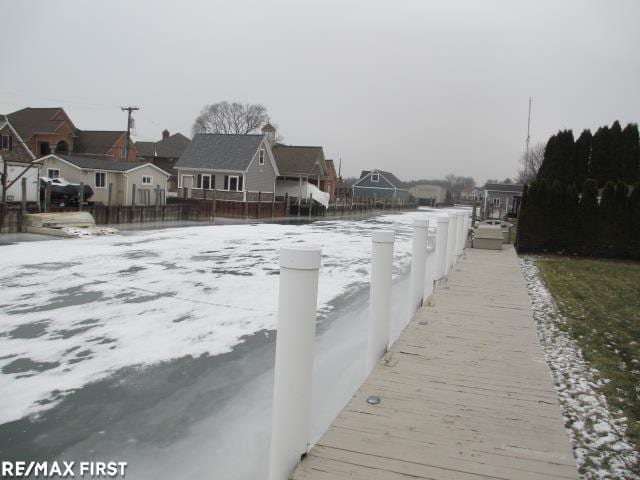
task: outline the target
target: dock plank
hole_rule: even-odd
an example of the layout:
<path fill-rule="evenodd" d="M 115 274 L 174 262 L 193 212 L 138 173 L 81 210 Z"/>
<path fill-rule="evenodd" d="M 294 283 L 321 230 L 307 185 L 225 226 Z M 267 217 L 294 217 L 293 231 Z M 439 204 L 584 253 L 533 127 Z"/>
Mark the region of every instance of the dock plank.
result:
<path fill-rule="evenodd" d="M 385 361 L 381 361 L 322 437 L 289 477 L 294 480 L 363 479 L 386 480 L 415 479 L 468 480 L 489 479 L 579 479 L 558 401 L 539 341 L 524 280 L 514 250 L 509 247 L 501 251 L 471 250 L 407 327 L 392 347 Z M 380 396 L 381 404 L 371 406 L 365 401 L 370 394 Z"/>

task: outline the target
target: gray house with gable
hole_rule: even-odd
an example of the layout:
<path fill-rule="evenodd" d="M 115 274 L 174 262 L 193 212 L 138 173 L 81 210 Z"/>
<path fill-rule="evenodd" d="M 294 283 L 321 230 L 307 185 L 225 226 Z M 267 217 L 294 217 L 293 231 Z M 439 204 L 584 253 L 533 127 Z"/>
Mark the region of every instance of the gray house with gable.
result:
<path fill-rule="evenodd" d="M 265 135 L 241 134 L 197 134 L 174 165 L 178 175 L 178 188 L 182 194 L 186 193 L 189 198 L 212 198 L 215 189 L 216 198 L 245 201 L 255 201 L 260 193 L 261 199 L 268 200 L 274 195 L 276 177 L 280 175 L 269 144 Z"/>
<path fill-rule="evenodd" d="M 390 172 L 375 169 L 370 171 L 362 171 L 359 180 L 354 183 L 352 187 L 352 192 L 353 198 L 395 199 L 396 200 L 408 200 L 410 195 L 408 190 L 400 180 Z"/>

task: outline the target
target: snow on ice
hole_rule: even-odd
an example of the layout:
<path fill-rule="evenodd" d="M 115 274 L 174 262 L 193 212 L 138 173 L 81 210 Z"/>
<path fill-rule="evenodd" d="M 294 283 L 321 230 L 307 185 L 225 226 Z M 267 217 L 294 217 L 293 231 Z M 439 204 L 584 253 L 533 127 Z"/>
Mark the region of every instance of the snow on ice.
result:
<path fill-rule="evenodd" d="M 395 214 L 357 221 L 321 221 L 305 225 L 260 224 L 195 227 L 137 232 L 128 236 L 44 241 L 3 246 L 3 268 L 0 272 L 0 382 L 0 423 L 18 419 L 50 407 L 65 394 L 127 366 L 144 366 L 184 356 L 215 355 L 230 351 L 244 336 L 261 330 L 275 328 L 278 279 L 278 248 L 286 244 L 322 246 L 323 262 L 320 273 L 318 302 L 321 315 L 329 311 L 331 299 L 368 285 L 372 230 L 383 228 L 396 230 L 395 265 L 397 275 L 409 264 L 412 214 Z"/>

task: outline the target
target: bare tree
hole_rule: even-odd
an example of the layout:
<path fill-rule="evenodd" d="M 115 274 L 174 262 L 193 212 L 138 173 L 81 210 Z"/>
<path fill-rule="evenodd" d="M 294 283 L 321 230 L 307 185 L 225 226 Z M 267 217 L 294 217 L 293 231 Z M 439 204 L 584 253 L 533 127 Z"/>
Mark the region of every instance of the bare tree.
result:
<path fill-rule="evenodd" d="M 522 166 L 518 172 L 517 179 L 519 184 L 529 183 L 537 178 L 537 175 L 544 158 L 545 144 L 541 142 L 538 142 L 529 149 L 529 158 L 527 159 L 526 152 L 522 154 L 519 162 Z"/>
<path fill-rule="evenodd" d="M 214 104 L 205 106 L 194 122 L 192 129 L 192 134 L 205 133 L 240 134 L 247 134 L 256 131 L 268 121 L 268 116 L 266 108 L 262 105 L 258 104 L 243 104 L 236 102 L 231 103 L 224 101 Z"/>

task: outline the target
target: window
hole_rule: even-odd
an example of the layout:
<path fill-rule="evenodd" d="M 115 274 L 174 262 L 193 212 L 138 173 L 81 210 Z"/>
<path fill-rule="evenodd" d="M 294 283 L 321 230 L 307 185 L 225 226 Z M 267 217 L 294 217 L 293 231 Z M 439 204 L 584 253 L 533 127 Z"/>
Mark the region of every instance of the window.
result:
<path fill-rule="evenodd" d="M 142 176 L 142 184 L 145 185 L 151 185 L 153 182 L 152 176 Z"/>
<path fill-rule="evenodd" d="M 2 151 L 3 150 L 12 150 L 12 136 L 8 135 L 2 135 L 1 144 Z"/>
<path fill-rule="evenodd" d="M 207 174 L 197 174 L 196 179 L 196 186 L 195 188 L 199 189 L 203 189 L 210 190 L 214 188 L 215 182 L 215 176 Z"/>
<path fill-rule="evenodd" d="M 259 156 L 259 165 L 264 165 L 265 161 L 264 156 L 265 158 L 265 151 L 264 149 L 260 149 Z"/>
<path fill-rule="evenodd" d="M 379 174 L 375 173 L 371 174 L 371 182 L 372 182 L 376 183 L 379 182 Z"/>
<path fill-rule="evenodd" d="M 50 148 L 50 146 L 48 142 L 39 142 L 39 148 L 40 156 L 48 155 L 51 153 Z"/>
<path fill-rule="evenodd" d="M 52 179 L 59 178 L 60 174 L 60 173 L 59 169 L 48 169 L 47 172 L 47 177 Z"/>
<path fill-rule="evenodd" d="M 95 172 L 95 179 L 94 186 L 97 188 L 106 188 L 106 172 Z"/>
<path fill-rule="evenodd" d="M 127 154 L 126 147 L 124 146 L 120 148 L 120 157 L 121 159 L 125 159 L 127 158 Z"/>
<path fill-rule="evenodd" d="M 492 200 L 492 205 L 496 207 L 500 207 L 500 197 L 494 197 Z"/>
<path fill-rule="evenodd" d="M 225 175 L 224 180 L 224 190 L 235 191 L 243 191 L 243 177 L 241 176 Z"/>

